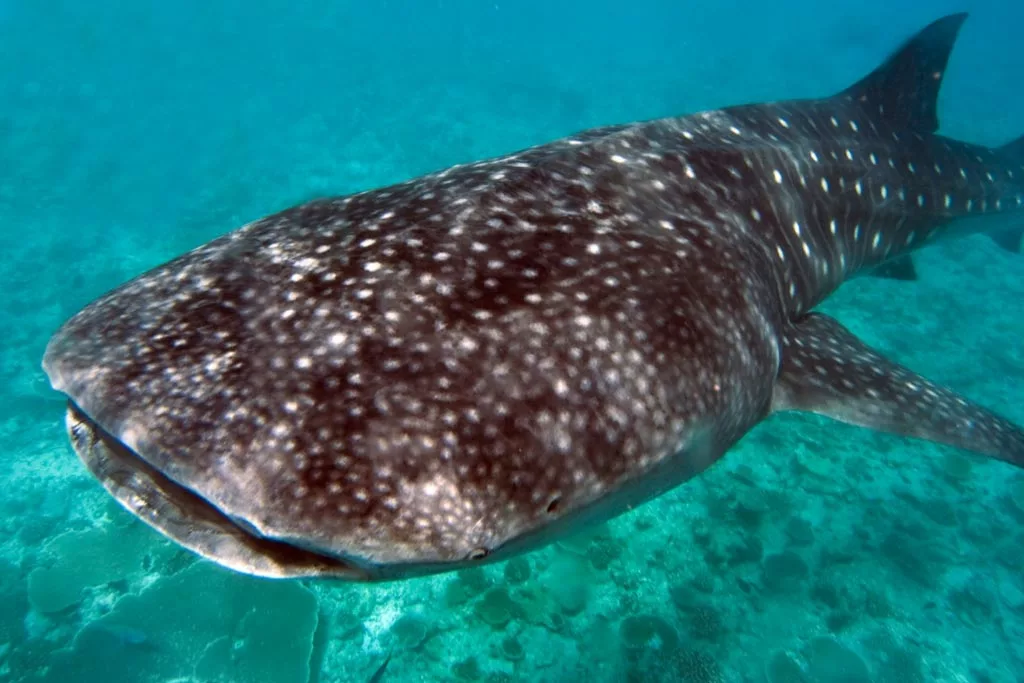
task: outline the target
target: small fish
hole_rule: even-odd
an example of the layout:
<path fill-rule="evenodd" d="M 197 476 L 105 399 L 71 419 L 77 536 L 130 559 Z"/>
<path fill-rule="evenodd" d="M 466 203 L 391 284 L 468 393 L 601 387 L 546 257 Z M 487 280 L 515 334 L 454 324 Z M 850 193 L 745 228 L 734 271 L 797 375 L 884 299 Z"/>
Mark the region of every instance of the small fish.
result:
<path fill-rule="evenodd" d="M 390 652 L 368 680 L 367 683 L 378 683 L 382 680 L 386 670 L 392 658 L 392 654 Z"/>
<path fill-rule="evenodd" d="M 121 624 L 102 622 L 96 622 L 91 627 L 96 631 L 114 640 L 121 645 L 126 647 L 142 649 L 155 649 L 155 645 L 145 632 L 138 628 Z"/>
<path fill-rule="evenodd" d="M 595 129 L 496 159 L 458 166 L 382 189 L 305 203 L 246 225 L 131 281 L 87 306 L 53 335 L 42 362 L 53 386 L 68 397 L 66 423 L 72 444 L 85 465 L 126 508 L 186 548 L 240 572 L 275 577 L 327 576 L 366 581 L 416 576 L 506 558 L 623 512 L 701 473 L 770 414 L 799 409 L 1024 465 L 1024 432 L 1019 426 L 890 360 L 815 308 L 843 283 L 863 273 L 913 278 L 911 252 L 944 238 L 986 230 L 1007 248 L 1019 248 L 1024 204 L 1024 138 L 992 149 L 938 135 L 936 107 L 942 76 L 965 15 L 956 13 L 930 24 L 865 78 L 830 98 L 736 106 L 692 115 Z"/>

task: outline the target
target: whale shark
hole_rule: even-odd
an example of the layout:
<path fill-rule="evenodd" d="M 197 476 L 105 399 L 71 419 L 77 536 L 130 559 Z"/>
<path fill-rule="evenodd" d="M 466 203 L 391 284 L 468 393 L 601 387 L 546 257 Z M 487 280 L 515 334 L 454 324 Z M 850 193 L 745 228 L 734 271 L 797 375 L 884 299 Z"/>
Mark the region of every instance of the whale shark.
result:
<path fill-rule="evenodd" d="M 911 252 L 946 238 L 986 232 L 1007 248 L 1019 249 L 1024 207 L 1024 138 L 992 148 L 938 135 L 937 97 L 964 13 L 930 23 L 863 79 L 828 97 L 742 105 L 670 118 L 597 128 L 490 160 L 460 165 L 384 188 L 310 201 L 249 223 L 122 285 L 85 307 L 53 334 L 42 361 L 52 386 L 67 397 L 66 426 L 71 444 L 87 468 L 125 508 L 179 544 L 232 570 L 268 577 L 331 577 L 356 581 L 394 580 L 501 560 L 621 514 L 703 472 L 760 422 L 777 413 L 803 410 L 870 429 L 927 440 L 1021 466 L 1024 462 L 1022 427 L 885 357 L 816 307 L 846 281 L 861 275 L 908 276 Z"/>

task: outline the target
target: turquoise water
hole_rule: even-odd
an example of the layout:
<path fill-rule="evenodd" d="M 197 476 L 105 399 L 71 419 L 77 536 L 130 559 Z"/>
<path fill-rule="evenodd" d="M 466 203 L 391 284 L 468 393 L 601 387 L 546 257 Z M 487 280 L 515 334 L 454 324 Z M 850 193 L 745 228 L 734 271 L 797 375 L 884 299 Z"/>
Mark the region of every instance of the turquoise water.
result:
<path fill-rule="evenodd" d="M 146 269 L 254 218 L 313 196 L 348 193 L 541 142 L 595 125 L 677 114 L 739 102 L 821 95 L 840 89 L 870 69 L 905 37 L 938 15 L 965 7 L 951 2 L 869 2 L 826 10 L 821 3 L 686 3 L 404 2 L 255 2 L 101 3 L 0 0 L 0 284 L 0 329 L 5 330 L 0 372 L 0 681 L 257 683 L 377 681 L 609 681 L 1008 682 L 1024 680 L 1024 476 L 1009 467 L 945 449 L 801 416 L 772 418 L 703 476 L 624 517 L 521 559 L 457 574 L 376 586 L 256 580 L 196 560 L 124 513 L 87 474 L 66 444 L 61 398 L 49 392 L 38 365 L 45 342 L 58 325 L 88 301 Z M 921 251 L 918 283 L 862 279 L 848 285 L 825 305 L 872 346 L 1024 423 L 1024 260 L 974 236 Z M 974 3 L 942 93 L 943 132 L 993 145 L 1024 133 L 1024 52 L 1018 48 L 1024 8 L 1006 0 Z"/>

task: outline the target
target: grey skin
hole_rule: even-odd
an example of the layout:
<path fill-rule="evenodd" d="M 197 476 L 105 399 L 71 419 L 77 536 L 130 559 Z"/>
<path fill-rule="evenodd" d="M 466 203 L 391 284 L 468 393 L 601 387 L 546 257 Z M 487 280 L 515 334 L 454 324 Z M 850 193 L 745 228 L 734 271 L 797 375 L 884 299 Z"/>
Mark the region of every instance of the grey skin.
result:
<path fill-rule="evenodd" d="M 941 78 L 964 15 L 952 15 L 931 24 L 863 80 L 831 98 L 740 106 L 682 117 L 596 129 L 493 160 L 455 167 L 387 188 L 303 204 L 259 220 L 138 277 L 87 306 L 54 334 L 42 362 L 54 387 L 68 396 L 67 426 L 72 444 L 88 468 L 125 507 L 181 545 L 233 569 L 257 575 L 384 580 L 449 570 L 513 555 L 624 511 L 702 472 L 766 416 L 786 410 L 812 411 L 869 428 L 927 439 L 1022 465 L 1024 434 L 1019 427 L 886 359 L 813 308 L 846 280 L 884 266 L 890 276 L 907 275 L 909 253 L 944 236 L 994 229 L 1002 245 L 1020 244 L 1009 217 L 1023 218 L 1024 141 L 988 149 L 938 136 L 935 108 Z"/>

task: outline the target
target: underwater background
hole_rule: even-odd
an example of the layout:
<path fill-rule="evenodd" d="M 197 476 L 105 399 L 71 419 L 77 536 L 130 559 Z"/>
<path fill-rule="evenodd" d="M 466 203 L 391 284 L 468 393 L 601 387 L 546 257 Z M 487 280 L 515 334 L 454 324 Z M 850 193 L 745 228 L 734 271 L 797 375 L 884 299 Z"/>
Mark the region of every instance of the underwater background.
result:
<path fill-rule="evenodd" d="M 1017 0 L 844 2 L 444 0 L 399 1 L 179 0 L 175 3 L 62 0 L 0 0 L 0 444 L 0 683 L 310 683 L 430 681 L 643 681 L 809 683 L 1014 682 L 1024 678 L 1024 475 L 1008 466 L 944 448 L 798 415 L 771 418 L 703 476 L 613 522 L 508 562 L 453 574 L 383 585 L 259 581 L 197 560 L 124 512 L 85 471 L 66 443 L 62 398 L 49 390 L 38 362 L 56 326 L 92 299 L 141 272 L 248 221 L 314 196 L 349 193 L 543 142 L 597 125 L 667 116 L 743 102 L 827 95 L 862 77 L 910 34 L 949 11 L 970 10 L 940 97 L 944 134 L 995 145 L 1024 133 L 1024 4 Z M 1014 419 L 1024 423 L 1024 260 L 977 235 L 920 251 L 917 283 L 865 278 L 848 284 L 824 306 L 870 345 Z"/>

